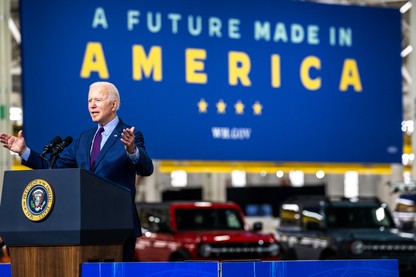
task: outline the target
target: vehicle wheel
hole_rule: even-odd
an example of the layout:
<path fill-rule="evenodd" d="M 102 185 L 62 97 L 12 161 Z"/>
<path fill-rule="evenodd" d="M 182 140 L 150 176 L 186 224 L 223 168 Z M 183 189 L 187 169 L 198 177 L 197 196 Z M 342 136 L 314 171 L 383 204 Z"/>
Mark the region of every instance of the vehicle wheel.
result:
<path fill-rule="evenodd" d="M 326 252 L 328 253 L 324 253 L 322 256 L 321 260 L 337 260 L 341 258 L 334 252 Z"/>
<path fill-rule="evenodd" d="M 292 249 L 288 249 L 284 251 L 283 251 L 281 255 L 282 255 L 282 260 L 297 260 L 297 258 L 294 250 Z"/>
<path fill-rule="evenodd" d="M 187 251 L 183 250 L 179 250 L 175 252 L 171 255 L 169 261 L 181 261 L 192 260 L 191 256 L 190 255 Z"/>

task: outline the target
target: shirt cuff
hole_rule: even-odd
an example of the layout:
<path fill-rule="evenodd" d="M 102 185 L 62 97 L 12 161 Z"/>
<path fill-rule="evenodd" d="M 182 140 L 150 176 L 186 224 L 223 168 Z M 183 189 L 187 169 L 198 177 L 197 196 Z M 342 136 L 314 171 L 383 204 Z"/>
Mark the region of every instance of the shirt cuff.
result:
<path fill-rule="evenodd" d="M 134 163 L 132 164 L 136 164 L 139 161 L 140 155 L 138 148 L 136 146 L 134 153 L 132 154 L 128 153 L 128 151 L 126 151 L 130 160 Z"/>
<path fill-rule="evenodd" d="M 29 147 L 26 147 L 26 149 L 20 156 L 23 160 L 27 161 L 30 155 L 30 153 L 31 151 Z"/>

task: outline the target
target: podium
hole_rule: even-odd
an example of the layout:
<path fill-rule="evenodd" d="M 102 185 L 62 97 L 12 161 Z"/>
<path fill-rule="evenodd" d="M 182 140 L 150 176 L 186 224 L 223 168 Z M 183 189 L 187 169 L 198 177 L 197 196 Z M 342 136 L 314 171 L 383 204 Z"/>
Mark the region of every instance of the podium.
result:
<path fill-rule="evenodd" d="M 12 276 L 43 276 L 80 276 L 81 263 L 85 262 L 122 261 L 123 245 L 133 229 L 133 223 L 132 198 L 129 190 L 83 169 L 50 169 L 46 170 L 5 171 L 2 195 L 0 206 L 0 234 L 10 251 Z"/>

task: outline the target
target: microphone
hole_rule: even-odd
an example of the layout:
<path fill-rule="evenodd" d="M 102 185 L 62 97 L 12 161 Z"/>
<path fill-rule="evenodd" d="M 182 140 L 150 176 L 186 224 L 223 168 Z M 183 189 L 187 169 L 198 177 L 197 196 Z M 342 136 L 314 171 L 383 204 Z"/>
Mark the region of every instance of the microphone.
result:
<path fill-rule="evenodd" d="M 58 144 L 62 142 L 62 138 L 60 136 L 56 136 L 49 144 L 45 145 L 41 154 L 39 156 L 46 160 L 45 155 L 52 152 L 53 148 L 57 146 Z"/>
<path fill-rule="evenodd" d="M 54 156 L 55 156 L 62 152 L 64 148 L 71 144 L 73 140 L 73 138 L 69 136 L 67 136 L 63 141 L 56 146 L 51 155 Z"/>

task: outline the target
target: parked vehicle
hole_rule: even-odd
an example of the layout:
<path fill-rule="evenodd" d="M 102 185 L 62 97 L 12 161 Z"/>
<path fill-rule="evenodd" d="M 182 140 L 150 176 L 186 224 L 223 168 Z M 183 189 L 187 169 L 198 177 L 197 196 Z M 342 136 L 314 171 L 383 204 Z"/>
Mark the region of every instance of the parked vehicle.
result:
<path fill-rule="evenodd" d="M 170 261 L 205 260 L 280 260 L 280 247 L 274 235 L 260 233 L 262 228 L 261 223 L 254 224 L 253 230 L 249 230 L 241 209 L 237 204 L 229 202 L 225 203 L 201 202 L 172 202 L 168 203 L 138 203 L 137 207 L 143 230 L 143 236 L 136 240 L 135 261 Z"/>
<path fill-rule="evenodd" d="M 287 200 L 281 205 L 280 214 L 281 221 L 277 231 L 281 243 L 283 259 L 314 260 L 337 259 L 397 259 L 399 263 L 399 272 L 414 271 L 416 264 L 416 238 L 414 234 L 401 232 L 396 228 L 393 218 L 386 204 L 375 198 L 367 199 L 362 198 L 350 199 L 343 198 L 333 199 L 307 196 L 309 197 L 295 197 Z"/>
<path fill-rule="evenodd" d="M 393 214 L 397 225 L 400 230 L 408 232 L 416 233 L 416 192 L 406 193 L 402 194 L 397 198 L 395 210 Z"/>
<path fill-rule="evenodd" d="M 0 263 L 10 263 L 10 261 L 9 252 L 7 247 L 1 237 L 0 239 Z"/>

